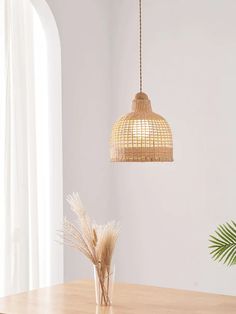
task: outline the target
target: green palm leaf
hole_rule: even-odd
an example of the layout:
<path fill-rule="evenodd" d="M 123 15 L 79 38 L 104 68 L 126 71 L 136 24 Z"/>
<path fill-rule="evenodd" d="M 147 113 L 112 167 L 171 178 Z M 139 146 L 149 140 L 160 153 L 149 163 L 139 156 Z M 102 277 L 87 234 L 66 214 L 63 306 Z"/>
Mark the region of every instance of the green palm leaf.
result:
<path fill-rule="evenodd" d="M 236 224 L 233 220 L 231 223 L 227 223 L 222 225 L 219 225 L 215 231 L 215 235 L 210 235 L 210 239 L 208 240 L 212 243 L 209 247 L 211 251 L 210 252 L 214 260 L 221 262 L 229 266 L 235 265 L 236 263 Z"/>

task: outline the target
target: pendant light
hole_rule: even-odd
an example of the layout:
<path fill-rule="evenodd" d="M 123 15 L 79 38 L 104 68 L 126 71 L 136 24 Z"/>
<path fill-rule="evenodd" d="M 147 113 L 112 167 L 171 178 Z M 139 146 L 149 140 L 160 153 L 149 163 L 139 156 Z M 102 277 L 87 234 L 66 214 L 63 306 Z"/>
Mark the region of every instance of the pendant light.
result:
<path fill-rule="evenodd" d="M 141 0 L 139 0 L 139 62 L 140 92 L 136 94 L 132 104 L 132 112 L 122 117 L 113 125 L 111 137 L 111 149 L 110 153 L 111 157 L 111 161 L 116 162 L 169 162 L 173 161 L 173 150 L 171 129 L 165 119 L 152 111 L 151 103 L 147 95 L 143 92 L 142 71 L 142 5 Z"/>

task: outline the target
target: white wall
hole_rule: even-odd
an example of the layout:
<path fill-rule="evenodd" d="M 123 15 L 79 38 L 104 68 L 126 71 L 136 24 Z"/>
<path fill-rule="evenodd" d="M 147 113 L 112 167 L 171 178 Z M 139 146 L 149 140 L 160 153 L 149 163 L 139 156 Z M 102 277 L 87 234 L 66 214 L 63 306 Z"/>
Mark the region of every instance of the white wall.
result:
<path fill-rule="evenodd" d="M 122 229 L 117 252 L 117 280 L 170 287 L 236 294 L 235 282 L 236 268 L 227 268 L 210 260 L 208 248 L 208 236 L 219 223 L 235 218 L 235 214 L 236 142 L 233 137 L 236 131 L 234 120 L 236 112 L 234 86 L 236 78 L 236 43 L 235 39 L 236 19 L 236 2 L 232 0 L 144 0 L 144 88 L 151 98 L 154 109 L 168 119 L 174 134 L 174 152 L 175 162 L 171 164 L 110 164 L 108 158 L 108 139 L 112 123 L 121 115 L 129 111 L 134 94 L 138 91 L 137 16 L 137 0 L 104 1 L 91 0 L 87 1 L 73 0 L 68 1 L 48 0 L 57 20 L 62 42 L 64 163 L 64 194 L 78 190 L 89 212 L 100 221 L 113 217 L 121 221 Z M 89 264 L 73 251 L 65 249 L 65 280 L 84 278 L 91 274 Z"/>
<path fill-rule="evenodd" d="M 115 194 L 112 207 L 116 218 L 121 220 L 122 229 L 118 253 L 118 274 L 121 281 L 137 282 L 162 286 L 234 294 L 236 290 L 235 280 L 236 268 L 229 269 L 212 261 L 209 256 L 208 245 L 208 235 L 213 232 L 217 224 L 236 218 L 235 182 L 236 178 L 236 125 L 235 121 L 236 109 L 235 83 L 236 79 L 236 2 L 232 0 L 143 0 L 144 26 L 144 89 L 150 96 L 154 109 L 165 117 L 172 127 L 174 138 L 174 154 L 175 162 L 171 164 L 113 164 L 113 190 Z M 113 31 L 112 63 L 113 121 L 130 109 L 131 101 L 138 88 L 137 71 L 137 0 L 132 0 L 113 1 Z"/>
<path fill-rule="evenodd" d="M 64 196 L 75 191 L 79 192 L 84 204 L 91 215 L 99 222 L 103 222 L 109 209 L 110 193 L 110 177 L 109 148 L 107 144 L 110 130 L 111 91 L 110 84 L 110 63 L 109 16 L 110 9 L 109 0 L 84 0 L 48 0 L 57 22 L 61 38 L 62 54 L 62 78 L 63 108 L 63 120 Z M 87 278 L 92 275 L 92 268 L 87 261 L 76 252 L 66 248 L 64 261 L 65 281 L 80 278 Z M 64 207 L 65 216 L 71 217 L 66 201 Z"/>

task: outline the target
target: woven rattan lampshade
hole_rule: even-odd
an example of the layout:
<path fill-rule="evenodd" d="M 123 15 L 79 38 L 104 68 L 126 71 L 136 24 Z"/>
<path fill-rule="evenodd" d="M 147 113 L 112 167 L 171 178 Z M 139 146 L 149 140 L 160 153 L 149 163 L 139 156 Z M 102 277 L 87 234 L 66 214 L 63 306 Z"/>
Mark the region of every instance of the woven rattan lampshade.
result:
<path fill-rule="evenodd" d="M 127 114 L 119 119 L 114 125 L 112 129 L 111 142 L 111 161 L 116 162 L 164 162 L 173 161 L 173 153 L 171 129 L 165 119 L 152 111 L 151 103 L 148 97 L 145 93 L 139 92 L 133 101 L 132 112 Z"/>
<path fill-rule="evenodd" d="M 139 4 L 139 74 L 140 92 L 134 98 L 132 108 L 132 112 L 127 114 L 119 119 L 114 125 L 112 129 L 111 142 L 111 161 L 116 162 L 168 162 L 173 161 L 173 149 L 171 129 L 165 119 L 152 111 L 151 103 L 147 95 L 142 92 L 143 81 L 142 72 L 142 0 L 138 0 Z"/>

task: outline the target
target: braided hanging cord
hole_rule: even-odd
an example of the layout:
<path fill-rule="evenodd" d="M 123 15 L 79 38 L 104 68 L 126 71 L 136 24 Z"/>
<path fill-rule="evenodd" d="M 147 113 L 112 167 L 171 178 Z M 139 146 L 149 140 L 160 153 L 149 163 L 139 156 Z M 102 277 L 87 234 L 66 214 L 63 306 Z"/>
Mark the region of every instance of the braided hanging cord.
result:
<path fill-rule="evenodd" d="M 140 87 L 140 92 L 142 92 L 143 86 L 142 68 L 142 0 L 139 0 L 139 67 Z"/>

